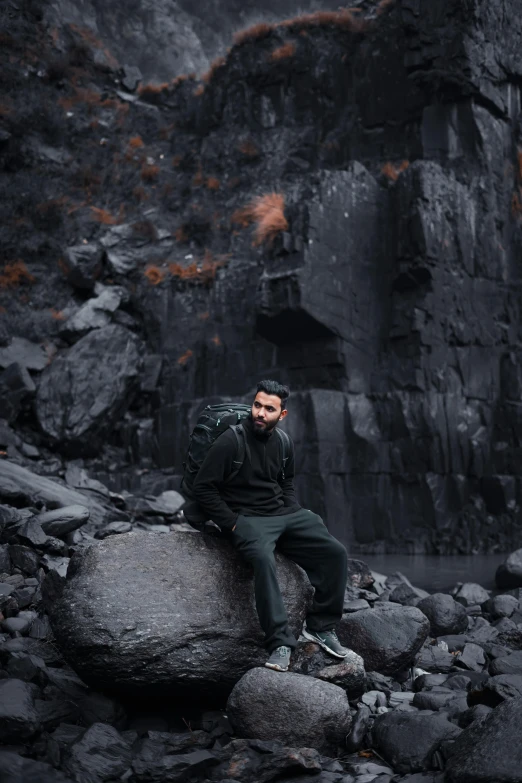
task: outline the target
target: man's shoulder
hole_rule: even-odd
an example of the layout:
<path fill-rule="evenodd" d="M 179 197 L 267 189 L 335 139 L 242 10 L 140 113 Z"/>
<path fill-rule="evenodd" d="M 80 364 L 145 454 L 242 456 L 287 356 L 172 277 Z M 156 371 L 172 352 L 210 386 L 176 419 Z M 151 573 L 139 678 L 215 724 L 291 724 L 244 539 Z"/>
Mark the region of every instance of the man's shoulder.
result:
<path fill-rule="evenodd" d="M 216 439 L 213 443 L 210 448 L 214 451 L 227 451 L 231 449 L 236 447 L 237 441 L 236 436 L 230 427 L 220 435 Z"/>

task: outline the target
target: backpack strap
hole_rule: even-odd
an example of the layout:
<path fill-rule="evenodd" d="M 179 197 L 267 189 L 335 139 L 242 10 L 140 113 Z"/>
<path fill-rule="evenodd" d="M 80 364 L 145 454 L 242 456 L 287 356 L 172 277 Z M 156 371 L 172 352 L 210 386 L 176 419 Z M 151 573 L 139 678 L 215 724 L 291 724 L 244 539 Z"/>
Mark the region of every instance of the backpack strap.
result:
<path fill-rule="evenodd" d="M 245 434 L 241 423 L 229 426 L 234 433 L 237 443 L 236 458 L 233 462 L 233 467 L 232 471 L 225 481 L 226 484 L 237 475 L 241 468 L 245 460 L 246 453 L 250 459 L 250 455 L 248 445 L 246 442 Z"/>
<path fill-rule="evenodd" d="M 280 441 L 282 453 L 282 460 L 281 477 L 283 481 L 285 478 L 285 471 L 287 463 L 291 453 L 291 442 L 289 437 L 287 433 L 280 429 L 276 428 Z"/>

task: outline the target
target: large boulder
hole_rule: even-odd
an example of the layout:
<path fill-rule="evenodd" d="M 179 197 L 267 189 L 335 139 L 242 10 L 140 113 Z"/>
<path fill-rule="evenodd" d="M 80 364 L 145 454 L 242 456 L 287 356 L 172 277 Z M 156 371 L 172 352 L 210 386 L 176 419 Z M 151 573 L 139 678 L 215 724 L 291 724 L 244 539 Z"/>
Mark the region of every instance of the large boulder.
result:
<path fill-rule="evenodd" d="M 430 621 L 430 634 L 435 637 L 447 634 L 458 634 L 467 630 L 468 624 L 468 616 L 462 604 L 454 600 L 452 596 L 442 593 L 436 593 L 423 599 L 417 604 L 417 608 L 421 610 Z"/>
<path fill-rule="evenodd" d="M 455 743 L 446 769 L 446 780 L 450 783 L 507 783 L 517 783 L 521 780 L 522 760 L 522 696 L 508 700 L 497 707 L 483 719 L 475 721 L 460 736 Z"/>
<path fill-rule="evenodd" d="M 396 771 L 402 773 L 418 771 L 432 767 L 432 759 L 435 752 L 440 746 L 441 742 L 458 737 L 461 733 L 461 729 L 449 722 L 446 715 L 427 712 L 413 712 L 393 711 L 378 717 L 372 730 L 372 738 L 375 745 Z"/>
<path fill-rule="evenodd" d="M 495 577 L 496 584 L 501 589 L 510 589 L 522 587 L 522 548 L 511 553 L 502 564 L 498 566 Z"/>
<path fill-rule="evenodd" d="M 392 674 L 410 667 L 417 653 L 428 635 L 430 626 L 428 618 L 417 608 L 395 604 L 383 603 L 371 608 L 344 615 L 337 629 L 339 637 L 343 644 L 362 656 L 367 671 L 376 671 L 386 674 Z"/>
<path fill-rule="evenodd" d="M 264 664 L 266 653 L 254 603 L 252 572 L 227 541 L 183 531 L 158 536 L 136 531 L 108 538 L 72 556 L 62 595 L 49 606 L 51 623 L 58 642 L 72 666 L 86 682 L 100 689 L 112 689 L 126 693 L 139 690 L 190 689 L 191 693 L 203 692 L 207 695 L 227 693 L 249 668 Z M 278 576 L 293 632 L 300 633 L 312 591 L 304 571 L 278 553 L 276 559 Z"/>
<path fill-rule="evenodd" d="M 54 360 L 43 372 L 36 397 L 36 411 L 39 422 L 45 434 L 73 455 L 96 454 L 104 435 L 125 410 L 138 386 L 143 352 L 143 346 L 138 337 L 119 325 L 111 325 L 101 329 L 96 329 L 79 340 L 74 346 Z"/>
<path fill-rule="evenodd" d="M 256 668 L 248 672 L 235 686 L 227 701 L 227 714 L 236 733 L 241 737 L 268 740 L 276 739 L 292 747 L 312 747 L 323 753 L 336 753 L 339 746 L 344 746 L 351 727 L 351 715 L 347 695 L 340 687 L 309 677 L 293 673 L 280 673 L 264 668 Z"/>

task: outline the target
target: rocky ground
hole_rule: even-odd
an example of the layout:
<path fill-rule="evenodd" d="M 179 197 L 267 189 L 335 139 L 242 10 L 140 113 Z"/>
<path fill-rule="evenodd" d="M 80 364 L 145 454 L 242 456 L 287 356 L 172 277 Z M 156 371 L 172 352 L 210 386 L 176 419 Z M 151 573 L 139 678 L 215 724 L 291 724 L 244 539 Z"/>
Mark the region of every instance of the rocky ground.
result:
<path fill-rule="evenodd" d="M 115 495 L 99 486 L 73 490 L 64 483 L 40 477 L 32 486 L 24 469 L 11 463 L 8 480 L 3 461 L 2 493 L 12 490 L 11 502 L 0 506 L 0 763 L 2 783 L 117 783 L 163 783 L 169 781 L 260 783 L 285 779 L 300 783 L 518 783 L 521 778 L 522 654 L 522 551 L 512 553 L 496 573 L 498 588 L 491 592 L 474 583 L 457 584 L 449 593 L 429 594 L 415 587 L 400 573 L 387 576 L 372 573 L 362 561 L 351 560 L 339 637 L 353 652 L 340 664 L 303 639 L 294 654 L 290 673 L 266 670 L 252 600 L 251 577 L 227 542 L 192 531 L 182 520 L 180 496 L 171 491 L 158 496 Z M 280 575 L 293 624 L 301 624 L 310 595 L 305 579 L 281 560 Z"/>

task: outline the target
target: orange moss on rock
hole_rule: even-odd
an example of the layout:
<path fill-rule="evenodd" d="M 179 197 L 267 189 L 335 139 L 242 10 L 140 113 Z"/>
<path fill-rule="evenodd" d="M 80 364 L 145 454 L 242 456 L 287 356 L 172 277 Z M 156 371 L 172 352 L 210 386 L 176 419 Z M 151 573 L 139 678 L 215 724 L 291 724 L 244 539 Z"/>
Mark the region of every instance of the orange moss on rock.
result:
<path fill-rule="evenodd" d="M 276 62 L 291 58 L 295 55 L 296 49 L 296 44 L 292 42 L 288 42 L 288 43 L 281 45 L 271 52 L 270 56 L 270 60 Z"/>
<path fill-rule="evenodd" d="M 214 191 L 215 191 L 219 190 L 220 186 L 220 180 L 213 176 L 209 176 L 206 181 L 206 185 L 207 189 Z"/>
<path fill-rule="evenodd" d="M 277 235 L 288 228 L 288 223 L 284 214 L 285 202 L 284 195 L 274 192 L 254 198 L 246 207 L 236 210 L 232 216 L 232 222 L 238 224 L 243 228 L 255 222 L 253 246 L 259 246 L 265 243 L 272 244 Z"/>
<path fill-rule="evenodd" d="M 395 0 L 381 0 L 378 5 L 376 11 L 376 15 L 379 16 L 382 14 L 395 3 Z"/>
<path fill-rule="evenodd" d="M 239 144 L 238 148 L 241 153 L 246 157 L 250 158 L 254 158 L 259 157 L 260 153 L 259 149 L 255 144 L 252 139 L 245 139 Z"/>
<path fill-rule="evenodd" d="M 142 148 L 145 146 L 141 136 L 137 135 L 132 137 L 131 137 L 128 142 L 128 146 L 129 148 L 134 150 Z"/>
<path fill-rule="evenodd" d="M 166 271 L 154 265 L 150 265 L 144 270 L 144 275 L 151 285 L 157 285 L 164 280 L 166 275 Z"/>
<path fill-rule="evenodd" d="M 178 363 L 182 366 L 186 364 L 189 359 L 193 356 L 193 352 L 191 349 L 187 349 L 184 354 L 181 355 L 178 359 Z"/>
<path fill-rule="evenodd" d="M 144 163 L 141 168 L 141 177 L 143 181 L 153 181 L 157 179 L 160 172 L 159 166 L 150 164 Z"/>
<path fill-rule="evenodd" d="M 409 167 L 409 161 L 404 160 L 397 166 L 389 161 L 382 167 L 381 171 L 386 177 L 392 181 L 396 181 L 401 173 Z"/>
<path fill-rule="evenodd" d="M 214 77 L 219 70 L 225 66 L 226 62 L 226 57 L 218 57 L 212 62 L 210 67 L 208 71 L 203 74 L 201 78 L 203 82 L 207 83 L 211 82 Z"/>
<path fill-rule="evenodd" d="M 236 45 L 241 45 L 251 41 L 260 40 L 269 36 L 275 28 L 275 24 L 262 23 L 258 23 L 250 27 L 240 31 L 235 34 L 233 40 Z"/>
<path fill-rule="evenodd" d="M 25 264 L 22 259 L 17 259 L 11 262 L 6 262 L 0 275 L 0 289 L 15 288 L 24 283 L 32 284 L 36 281 L 33 275 L 29 273 Z"/>
<path fill-rule="evenodd" d="M 352 32 L 359 32 L 366 28 L 366 24 L 364 20 L 356 17 L 349 9 L 341 9 L 337 11 L 318 11 L 306 14 L 284 21 L 279 25 L 282 27 L 295 27 L 298 29 L 304 29 L 312 27 L 332 27 Z"/>
<path fill-rule="evenodd" d="M 90 209 L 93 217 L 96 221 L 106 225 L 116 225 L 121 223 L 124 218 L 125 209 L 123 205 L 121 205 L 117 216 L 112 215 L 107 209 L 91 206 Z"/>
<path fill-rule="evenodd" d="M 181 280 L 205 284 L 209 285 L 215 278 L 217 270 L 226 264 L 229 256 L 220 256 L 215 259 L 212 253 L 207 249 L 202 260 L 195 260 L 186 267 L 176 262 L 169 264 L 169 270 L 172 276 Z"/>

